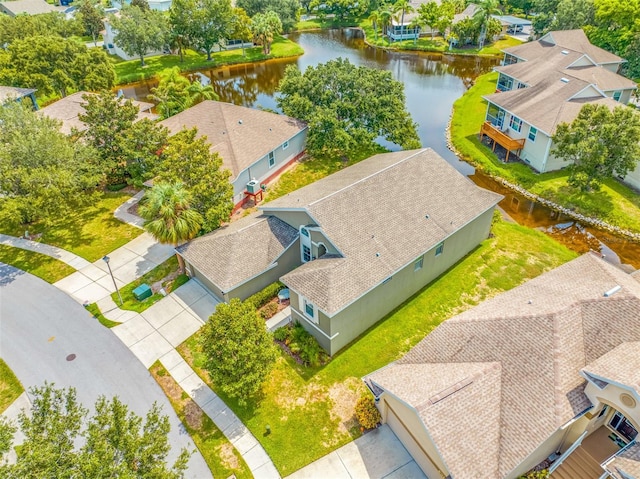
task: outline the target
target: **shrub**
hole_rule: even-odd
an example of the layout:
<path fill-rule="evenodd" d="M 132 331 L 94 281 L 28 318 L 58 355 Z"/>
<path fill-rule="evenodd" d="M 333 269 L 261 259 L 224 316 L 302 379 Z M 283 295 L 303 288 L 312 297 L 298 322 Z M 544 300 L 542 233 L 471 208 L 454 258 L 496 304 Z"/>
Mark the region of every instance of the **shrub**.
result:
<path fill-rule="evenodd" d="M 269 302 L 260 310 L 260 314 L 263 319 L 268 319 L 274 316 L 278 311 L 278 304 L 275 302 Z"/>
<path fill-rule="evenodd" d="M 362 427 L 369 429 L 375 428 L 381 420 L 381 415 L 375 405 L 375 402 L 372 396 L 367 394 L 360 397 L 357 402 L 355 408 L 355 414 L 358 421 Z"/>
<path fill-rule="evenodd" d="M 252 305 L 255 309 L 259 309 L 264 306 L 277 296 L 278 292 L 285 286 L 281 283 L 277 282 L 269 285 L 262 290 L 247 298 L 245 302 Z"/>
<path fill-rule="evenodd" d="M 291 329 L 287 326 L 284 326 L 279 328 L 274 331 L 273 336 L 275 340 L 280 342 L 284 342 L 289 338 Z"/>
<path fill-rule="evenodd" d="M 293 355 L 297 355 L 299 359 L 303 364 L 308 366 L 317 367 L 327 362 L 329 358 L 327 354 L 321 347 L 315 338 L 311 334 L 310 335 L 298 321 L 293 327 L 289 326 L 285 326 L 277 329 L 273 334 L 274 339 L 285 344 L 289 349 Z"/>
<path fill-rule="evenodd" d="M 110 184 L 106 186 L 106 189 L 113 192 L 118 191 L 124 189 L 127 185 L 127 183 L 118 183 L 116 184 Z"/>

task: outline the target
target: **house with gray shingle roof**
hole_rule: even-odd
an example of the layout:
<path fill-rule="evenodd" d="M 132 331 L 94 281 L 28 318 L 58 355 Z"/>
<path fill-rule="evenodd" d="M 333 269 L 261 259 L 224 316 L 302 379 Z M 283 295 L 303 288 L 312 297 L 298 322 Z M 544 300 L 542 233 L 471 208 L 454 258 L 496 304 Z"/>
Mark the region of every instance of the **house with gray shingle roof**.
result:
<path fill-rule="evenodd" d="M 287 116 L 217 101 L 207 100 L 160 122 L 173 135 L 184 129 L 198 128 L 198 136 L 206 136 L 212 152 L 218 153 L 222 159 L 223 166 L 232 172 L 231 181 L 234 188 L 234 204 L 240 205 L 255 188 L 259 189 L 261 184 L 267 182 L 279 174 L 289 165 L 303 155 L 306 142 L 307 126 L 304 122 Z M 252 185 L 246 186 L 253 181 Z"/>
<path fill-rule="evenodd" d="M 501 196 L 478 187 L 430 149 L 379 154 L 261 206 L 261 214 L 251 215 L 178 248 L 186 263 L 189 272 L 224 301 L 234 297 L 244 298 L 279 279 L 289 288 L 292 319 L 301 323 L 331 355 L 337 352 L 420 289 L 446 271 L 488 236 L 494 208 Z"/>
<path fill-rule="evenodd" d="M 640 277 L 629 274 L 589 253 L 445 321 L 401 359 L 367 376 L 365 380 L 374 393 L 384 422 L 388 423 L 428 477 L 472 478 L 477 479 L 516 478 L 545 461 L 551 462 L 551 479 L 595 479 L 609 477 L 640 478 L 640 454 L 635 443 L 640 426 Z"/>
<path fill-rule="evenodd" d="M 571 123 L 578 115 L 582 107 L 587 103 L 604 105 L 611 109 L 628 104 L 636 87 L 635 83 L 617 73 L 624 59 L 591 44 L 582 30 L 550 31 L 537 41 L 504 49 L 505 56 L 501 66 L 494 68 L 499 74 L 495 93 L 484 97 L 487 102 L 486 121 L 481 130 L 481 136 L 487 136 L 496 143 L 501 145 L 509 151 L 517 151 L 520 158 L 538 172 L 557 170 L 568 164 L 554 155 L 551 137 L 555 134 L 557 126 L 562 123 Z M 640 172 L 631 173 L 627 179 L 630 184 L 640 188 Z"/>
<path fill-rule="evenodd" d="M 38 110 L 39 107 L 35 95 L 36 89 L 22 88 L 8 86 L 4 86 L 0 85 L 0 106 L 10 101 L 22 101 L 27 98 L 32 104 L 34 110 Z"/>
<path fill-rule="evenodd" d="M 57 7 L 48 3 L 44 0 L 10 0 L 12 1 L 0 2 L 0 12 L 8 15 L 14 17 L 18 15 L 33 15 L 58 12 L 62 13 L 68 7 Z"/>

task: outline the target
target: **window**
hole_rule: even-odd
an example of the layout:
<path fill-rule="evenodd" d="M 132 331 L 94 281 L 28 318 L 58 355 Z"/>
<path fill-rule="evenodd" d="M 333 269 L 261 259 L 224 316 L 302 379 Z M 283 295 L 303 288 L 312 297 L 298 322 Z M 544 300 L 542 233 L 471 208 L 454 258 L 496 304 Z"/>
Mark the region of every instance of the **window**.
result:
<path fill-rule="evenodd" d="M 613 94 L 613 99 L 616 101 L 620 101 L 620 100 L 622 93 L 621 91 L 615 91 Z"/>
<path fill-rule="evenodd" d="M 282 145 L 282 149 L 284 150 L 288 148 L 289 144 L 288 140 L 287 142 L 286 140 Z"/>
<path fill-rule="evenodd" d="M 627 441 L 631 441 L 635 439 L 638 433 L 631 423 L 626 419 L 622 413 L 616 412 L 609 423 L 609 426 L 618 433 L 624 437 Z"/>
<path fill-rule="evenodd" d="M 533 142 L 535 142 L 538 130 L 534 127 L 532 125 L 529 129 L 528 139 Z"/>
<path fill-rule="evenodd" d="M 422 269 L 423 268 L 424 256 L 422 256 L 416 260 L 414 264 L 414 271 L 418 271 Z"/>
<path fill-rule="evenodd" d="M 501 109 L 492 103 L 490 103 L 488 108 L 487 115 L 486 119 L 491 122 L 492 125 L 498 128 L 502 128 L 505 114 L 504 110 Z"/>
<path fill-rule="evenodd" d="M 275 159 L 274 152 L 270 152 L 268 156 L 269 160 L 269 168 L 272 168 L 275 164 Z"/>
<path fill-rule="evenodd" d="M 510 126 L 514 131 L 519 132 L 521 131 L 522 124 L 522 120 L 514 116 L 511 116 L 510 122 Z"/>
<path fill-rule="evenodd" d="M 598 413 L 598 418 L 602 417 L 608 410 L 609 406 L 607 405 L 605 405 L 601 410 L 599 414 Z"/>
<path fill-rule="evenodd" d="M 318 321 L 314 304 L 303 298 L 303 309 L 304 315 L 314 323 L 318 324 Z"/>
<path fill-rule="evenodd" d="M 307 237 L 309 237 L 309 232 L 306 228 L 302 227 L 300 231 L 301 231 L 301 234 Z"/>
<path fill-rule="evenodd" d="M 514 81 L 512 78 L 501 73 L 498 80 L 497 86 L 497 90 L 502 91 L 507 91 L 512 90 Z"/>
<path fill-rule="evenodd" d="M 437 245 L 435 252 L 435 256 L 439 256 L 443 253 L 444 247 L 444 243 L 439 243 L 441 244 Z"/>
<path fill-rule="evenodd" d="M 310 261 L 311 259 L 311 250 L 309 246 L 305 245 L 302 246 L 303 250 L 303 261 L 306 262 Z"/>

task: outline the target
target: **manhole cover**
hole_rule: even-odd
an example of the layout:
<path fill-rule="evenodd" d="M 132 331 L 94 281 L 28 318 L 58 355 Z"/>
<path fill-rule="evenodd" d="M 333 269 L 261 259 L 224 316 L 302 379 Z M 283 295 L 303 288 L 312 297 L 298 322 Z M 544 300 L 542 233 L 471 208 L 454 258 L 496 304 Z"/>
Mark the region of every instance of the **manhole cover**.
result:
<path fill-rule="evenodd" d="M 76 354 L 69 354 L 66 358 L 67 361 L 74 361 L 72 360 L 76 359 Z"/>

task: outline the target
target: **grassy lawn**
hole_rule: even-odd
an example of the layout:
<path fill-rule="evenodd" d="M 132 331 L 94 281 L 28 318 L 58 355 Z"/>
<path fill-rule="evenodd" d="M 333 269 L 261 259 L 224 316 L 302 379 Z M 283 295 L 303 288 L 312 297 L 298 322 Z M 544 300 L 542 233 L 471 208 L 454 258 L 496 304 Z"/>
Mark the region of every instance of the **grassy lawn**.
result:
<path fill-rule="evenodd" d="M 358 20 L 355 18 L 337 19 L 333 17 L 325 18 L 324 19 L 314 18 L 299 21 L 295 26 L 294 31 L 316 30 L 321 29 L 325 29 L 349 27 L 358 26 Z"/>
<path fill-rule="evenodd" d="M 0 245 L 0 262 L 8 264 L 32 274 L 50 283 L 54 283 L 59 280 L 75 272 L 75 269 L 61 261 L 40 253 L 24 250 L 6 245 Z"/>
<path fill-rule="evenodd" d="M 262 399 L 243 407 L 221 394 L 223 398 L 262 444 L 283 476 L 289 474 L 359 436 L 360 432 L 353 416 L 353 407 L 364 388 L 360 378 L 400 357 L 444 320 L 500 292 L 514 287 L 575 257 L 574 253 L 541 232 L 497 219 L 493 229 L 494 237 L 488 239 L 444 275 L 437 279 L 378 323 L 331 360 L 326 366 L 318 368 L 304 368 L 283 355 L 265 384 Z M 213 388 L 205 371 L 201 369 L 203 358 L 198 345 L 198 336 L 194 335 L 178 349 L 181 353 Z M 263 436 L 267 424 L 271 426 L 272 434 Z"/>
<path fill-rule="evenodd" d="M 564 171 L 557 171 L 540 174 L 535 173 L 532 169 L 521 163 L 502 163 L 490 149 L 479 141 L 478 134 L 486 112 L 486 103 L 481 96 L 495 92 L 495 86 L 498 74 L 493 72 L 479 77 L 473 87 L 454 103 L 454 112 L 451 124 L 451 136 L 453 143 L 463 158 L 490 175 L 504 178 L 513 183 L 517 183 L 530 191 L 554 202 L 588 216 L 600 218 L 608 223 L 640 233 L 640 196 L 622 184 L 612 179 L 605 182 L 602 186 L 601 191 L 584 193 L 567 185 L 568 172 Z"/>
<path fill-rule="evenodd" d="M 473 55 L 494 56 L 503 56 L 502 49 L 521 44 L 520 40 L 509 36 L 485 46 L 481 49 L 475 48 L 471 46 L 463 48 L 455 48 L 449 49 L 449 43 L 441 36 L 437 35 L 432 38 L 430 35 L 419 37 L 416 42 L 413 39 L 393 42 L 381 34 L 379 25 L 377 35 L 374 33 L 372 22 L 368 19 L 361 22 L 360 26 L 366 34 L 366 42 L 374 46 L 400 50 L 435 52 Z"/>
<path fill-rule="evenodd" d="M 162 389 L 205 460 L 215 478 L 227 478 L 233 476 L 239 479 L 248 479 L 253 477 L 247 465 L 238 452 L 213 422 L 181 388 L 158 361 L 151 366 L 150 371 Z"/>
<path fill-rule="evenodd" d="M 178 262 L 176 257 L 174 255 L 166 261 L 144 275 L 132 282 L 119 289 L 123 300 L 123 305 L 120 306 L 121 309 L 135 311 L 139 313 L 145 310 L 164 297 L 161 293 L 155 293 L 151 296 L 141 301 L 137 300 L 133 293 L 134 289 L 143 284 L 147 284 L 150 286 L 154 283 L 163 280 L 163 287 L 168 294 L 189 280 L 187 274 L 182 274 L 178 275 Z M 119 298 L 115 291 L 111 296 L 114 302 L 119 305 Z"/>
<path fill-rule="evenodd" d="M 67 216 L 56 220 L 50 225 L 37 222 L 27 226 L 16 226 L 0 223 L 0 233 L 16 236 L 22 236 L 27 227 L 30 235 L 42 234 L 40 241 L 70 251 L 91 262 L 95 261 L 140 235 L 143 231 L 118 220 L 112 215 L 115 209 L 131 197 L 127 193 L 117 192 L 103 192 L 91 205 L 80 207 Z"/>
<path fill-rule="evenodd" d="M 0 413 L 3 413 L 22 393 L 24 389 L 15 375 L 12 371 L 2 359 L 0 359 Z"/>
<path fill-rule="evenodd" d="M 85 306 L 86 310 L 96 319 L 104 326 L 108 328 L 112 328 L 122 323 L 110 320 L 105 317 L 100 310 L 96 303 L 92 303 Z"/>
<path fill-rule="evenodd" d="M 178 66 L 183 71 L 192 71 L 201 69 L 214 68 L 228 65 L 261 61 L 270 59 L 290 57 L 302 55 L 304 51 L 299 45 L 283 37 L 277 37 L 273 42 L 270 55 L 263 55 L 261 47 L 246 48 L 244 57 L 241 49 L 228 50 L 212 54 L 213 61 L 207 61 L 206 55 L 192 50 L 187 50 L 184 56 L 184 62 L 180 62 L 180 55 L 162 55 L 145 58 L 146 67 L 141 67 L 139 59 L 125 61 L 117 57 L 112 57 L 117 78 L 115 83 L 122 84 L 152 78 L 164 69 Z"/>

